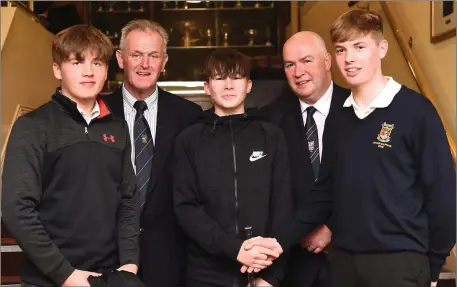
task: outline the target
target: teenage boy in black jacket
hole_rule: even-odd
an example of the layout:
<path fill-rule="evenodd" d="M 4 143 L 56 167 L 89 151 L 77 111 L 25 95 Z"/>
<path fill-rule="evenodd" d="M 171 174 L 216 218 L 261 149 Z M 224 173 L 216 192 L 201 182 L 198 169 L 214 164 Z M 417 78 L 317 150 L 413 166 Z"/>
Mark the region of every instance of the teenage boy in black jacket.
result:
<path fill-rule="evenodd" d="M 292 208 L 287 150 L 282 132 L 276 127 L 257 118 L 245 110 L 244 101 L 253 84 L 249 81 L 250 63 L 246 56 L 234 50 L 213 52 L 206 60 L 205 69 L 207 80 L 204 85 L 205 90 L 212 100 L 215 108 L 204 112 L 198 123 L 188 128 L 177 138 L 175 153 L 176 157 L 174 194 L 175 210 L 179 222 L 189 238 L 188 247 L 187 287 L 214 286 L 247 286 L 247 276 L 239 271 L 242 266 L 263 269 L 272 264 L 272 258 L 277 258 L 282 250 L 257 247 L 246 253 L 242 247 L 245 237 L 244 228 L 250 225 L 254 236 L 271 236 L 291 215 Z M 282 277 L 281 258 L 275 265 L 257 273 L 257 286 L 277 286 Z"/>
<path fill-rule="evenodd" d="M 107 66 L 113 50 L 110 40 L 100 31 L 87 25 L 77 25 L 64 30 L 55 36 L 52 46 L 54 75 L 61 81 L 61 85 L 48 103 L 21 117 L 14 124 L 7 147 L 3 175 L 3 198 L 2 203 L 3 221 L 26 255 L 21 277 L 24 286 L 89 286 L 87 279 L 89 275 L 95 275 L 115 269 L 136 273 L 138 262 L 138 201 L 135 195 L 135 178 L 130 158 L 130 144 L 128 130 L 123 119 L 113 117 L 102 99 L 98 96 L 107 77 Z"/>

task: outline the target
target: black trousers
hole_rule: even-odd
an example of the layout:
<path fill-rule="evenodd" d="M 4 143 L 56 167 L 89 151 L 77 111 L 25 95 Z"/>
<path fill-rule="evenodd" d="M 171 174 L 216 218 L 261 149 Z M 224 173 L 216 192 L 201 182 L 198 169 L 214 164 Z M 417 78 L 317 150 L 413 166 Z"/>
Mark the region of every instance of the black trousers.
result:
<path fill-rule="evenodd" d="M 187 278 L 185 287 L 229 287 L 234 286 L 232 285 L 223 284 L 219 285 L 207 283 L 197 280 L 189 278 Z M 239 282 L 237 286 L 242 287 L 246 287 L 248 282 L 244 283 Z"/>
<path fill-rule="evenodd" d="M 311 253 L 304 250 L 299 246 L 298 246 L 291 249 L 290 256 L 288 260 L 283 281 L 280 283 L 280 287 L 331 287 L 330 276 L 330 265 L 327 258 L 327 255 L 322 252 L 318 254 Z"/>
<path fill-rule="evenodd" d="M 388 253 L 368 254 L 352 253 L 336 248 L 332 248 L 329 253 L 329 258 L 331 266 L 332 282 L 332 287 L 429 287 L 431 283 L 428 257 L 424 254 L 413 252 L 404 252 Z"/>

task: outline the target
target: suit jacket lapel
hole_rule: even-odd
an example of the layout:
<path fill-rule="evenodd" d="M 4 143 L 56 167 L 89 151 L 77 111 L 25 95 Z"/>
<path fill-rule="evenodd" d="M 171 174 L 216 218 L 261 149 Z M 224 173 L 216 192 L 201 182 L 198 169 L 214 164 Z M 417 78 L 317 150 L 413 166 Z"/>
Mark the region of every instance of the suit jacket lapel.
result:
<path fill-rule="evenodd" d="M 321 171 L 326 171 L 328 167 L 328 162 L 327 157 L 329 157 L 329 151 L 333 148 L 334 142 L 332 138 L 332 131 L 329 130 L 334 129 L 334 125 L 337 124 L 338 118 L 339 118 L 339 114 L 343 107 L 344 102 L 349 95 L 350 91 L 342 88 L 334 83 L 334 87 L 333 91 L 331 104 L 328 116 L 325 122 L 324 132 L 323 137 L 323 144 L 324 146 L 322 156 L 321 167 Z"/>
<path fill-rule="evenodd" d="M 344 101 L 345 101 L 348 96 L 348 91 L 342 88 L 335 84 L 334 83 L 334 87 L 333 91 L 331 104 L 329 112 L 329 115 L 326 121 L 326 125 L 329 118 L 332 122 L 334 118 L 338 116 L 333 115 L 343 108 Z"/>
<path fill-rule="evenodd" d="M 174 135 L 174 131 L 177 130 L 176 121 L 174 121 L 172 104 L 170 103 L 165 91 L 159 88 L 158 101 L 158 105 L 157 122 L 155 144 L 155 153 L 152 161 L 151 176 L 148 185 L 148 192 L 146 197 L 149 197 L 153 190 L 157 182 L 158 176 L 166 161 L 170 151 L 173 148 L 172 143 Z"/>
<path fill-rule="evenodd" d="M 170 150 L 173 148 L 172 143 L 175 133 L 178 129 L 178 123 L 174 120 L 173 111 L 173 105 L 166 93 L 168 93 L 159 88 L 158 101 L 157 124 L 155 142 L 155 150 L 156 152 L 152 160 L 151 172 L 146 199 L 150 196 L 156 185 L 160 172 L 169 156 Z M 103 96 L 104 101 L 107 103 L 112 113 L 116 116 L 125 119 L 123 98 L 121 89 L 109 95 Z M 156 201 L 148 201 L 152 203 Z"/>
<path fill-rule="evenodd" d="M 303 118 L 300 103 L 298 97 L 294 95 L 294 97 L 290 99 L 288 111 L 289 109 L 291 112 L 285 116 L 289 117 L 290 122 L 289 124 L 293 125 L 291 128 L 292 131 L 299 132 L 296 136 L 298 136 L 300 140 L 295 142 L 300 142 L 301 144 L 298 150 L 303 151 L 301 154 L 296 156 L 304 157 L 305 161 L 309 159 L 309 151 L 307 148 L 306 132 L 304 126 Z"/>
<path fill-rule="evenodd" d="M 107 102 L 108 106 L 113 114 L 118 117 L 125 119 L 123 102 L 123 98 L 121 89 L 119 89 L 119 90 L 111 94 L 102 97 L 105 102 Z"/>
<path fill-rule="evenodd" d="M 303 160 L 304 166 L 309 165 L 306 169 L 312 171 L 311 164 L 309 158 L 309 152 L 308 147 L 301 108 L 299 100 L 294 94 L 293 97 L 288 98 L 288 106 L 285 110 L 291 112 L 285 115 L 288 120 L 287 126 L 290 126 L 290 130 L 295 132 L 299 131 L 298 136 L 301 138 L 292 142 L 302 143 L 301 145 L 293 149 L 294 155 L 292 155 L 298 159 Z M 326 172 L 328 163 L 327 165 L 325 155 L 329 145 L 331 149 L 332 141 L 331 136 L 327 135 L 328 127 L 335 124 L 338 119 L 338 114 L 343 107 L 344 100 L 349 96 L 349 91 L 338 86 L 335 83 L 334 86 L 329 114 L 325 122 L 323 140 L 322 155 L 320 173 L 322 176 L 322 172 Z"/>
<path fill-rule="evenodd" d="M 294 174 L 299 174 L 298 178 L 293 178 L 294 186 L 304 186 L 308 185 L 302 181 L 308 176 L 312 176 L 312 169 L 309 157 L 309 152 L 308 147 L 301 108 L 299 100 L 295 94 L 291 94 L 284 103 L 285 105 L 283 109 L 283 120 L 282 127 L 287 140 L 291 163 L 294 170 Z"/>

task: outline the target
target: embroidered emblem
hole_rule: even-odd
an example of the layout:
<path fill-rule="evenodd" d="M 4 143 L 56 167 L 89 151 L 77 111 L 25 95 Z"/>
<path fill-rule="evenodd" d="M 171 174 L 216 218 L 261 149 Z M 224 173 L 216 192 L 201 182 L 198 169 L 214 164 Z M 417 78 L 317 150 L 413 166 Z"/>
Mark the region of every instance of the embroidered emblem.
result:
<path fill-rule="evenodd" d="M 109 135 L 109 137 L 107 134 L 103 134 L 103 138 L 106 143 L 109 139 L 113 144 L 115 141 L 115 137 L 113 135 Z"/>
<path fill-rule="evenodd" d="M 391 135 L 392 131 L 394 128 L 394 124 L 389 124 L 385 122 L 381 125 L 381 129 L 378 135 L 377 136 L 377 141 L 374 141 L 373 144 L 378 145 L 379 148 L 389 147 L 390 148 L 393 146 L 390 144 L 389 143 L 391 139 Z"/>
<path fill-rule="evenodd" d="M 394 125 L 392 124 L 387 124 L 385 121 L 382 125 L 381 130 L 378 135 L 377 138 L 380 142 L 382 142 L 386 143 L 390 141 L 390 136 L 394 127 Z"/>
<path fill-rule="evenodd" d="M 146 134 L 142 134 L 141 137 L 142 143 L 146 144 L 148 141 L 147 135 Z"/>
<path fill-rule="evenodd" d="M 315 147 L 314 142 L 315 141 L 308 141 L 308 146 L 309 152 L 313 152 Z"/>

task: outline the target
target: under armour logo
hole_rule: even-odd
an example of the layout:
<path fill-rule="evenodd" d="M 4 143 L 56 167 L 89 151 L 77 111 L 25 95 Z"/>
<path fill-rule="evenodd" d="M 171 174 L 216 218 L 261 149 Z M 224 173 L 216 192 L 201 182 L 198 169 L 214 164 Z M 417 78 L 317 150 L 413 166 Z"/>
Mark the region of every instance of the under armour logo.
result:
<path fill-rule="evenodd" d="M 107 134 L 103 134 L 103 138 L 106 143 L 109 139 L 113 144 L 115 141 L 115 139 L 113 135 L 107 136 Z"/>
<path fill-rule="evenodd" d="M 263 151 L 253 151 L 253 152 L 249 159 L 252 163 L 253 162 L 262 158 L 266 156 Z"/>

